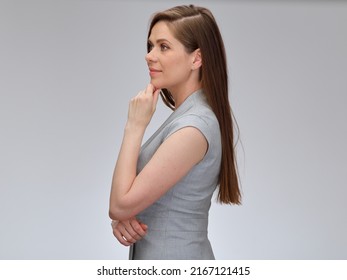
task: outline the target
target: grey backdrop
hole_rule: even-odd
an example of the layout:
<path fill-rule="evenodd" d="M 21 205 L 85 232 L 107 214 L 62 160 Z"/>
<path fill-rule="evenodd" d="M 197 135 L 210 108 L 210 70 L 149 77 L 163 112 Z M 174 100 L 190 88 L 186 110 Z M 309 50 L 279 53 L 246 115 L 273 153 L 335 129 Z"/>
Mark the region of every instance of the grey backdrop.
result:
<path fill-rule="evenodd" d="M 346 183 L 347 177 L 346 127 L 347 75 L 347 3 L 340 1 L 190 1 L 0 1 L 0 11 L 0 252 L 0 259 L 126 259 L 128 249 L 117 244 L 112 235 L 108 213 L 108 198 L 113 168 L 117 155 L 127 114 L 128 100 L 146 85 L 149 79 L 144 58 L 148 21 L 152 13 L 179 4 L 194 3 L 209 7 L 219 23 L 227 51 L 231 86 L 230 99 L 240 128 L 242 144 L 238 146 L 238 153 L 243 192 L 243 206 L 221 206 L 215 203 L 211 207 L 209 234 L 217 259 L 347 259 Z M 161 102 L 145 137 L 147 138 L 170 113 Z"/>

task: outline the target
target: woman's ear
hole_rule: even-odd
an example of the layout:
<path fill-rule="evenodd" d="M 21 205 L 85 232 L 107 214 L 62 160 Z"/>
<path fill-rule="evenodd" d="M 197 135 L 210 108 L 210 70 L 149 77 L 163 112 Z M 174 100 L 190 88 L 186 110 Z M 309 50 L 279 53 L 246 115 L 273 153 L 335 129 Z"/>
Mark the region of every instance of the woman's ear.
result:
<path fill-rule="evenodd" d="M 197 49 L 192 53 L 193 57 L 192 71 L 193 70 L 195 70 L 201 67 L 202 65 L 202 58 L 200 49 L 199 48 Z"/>

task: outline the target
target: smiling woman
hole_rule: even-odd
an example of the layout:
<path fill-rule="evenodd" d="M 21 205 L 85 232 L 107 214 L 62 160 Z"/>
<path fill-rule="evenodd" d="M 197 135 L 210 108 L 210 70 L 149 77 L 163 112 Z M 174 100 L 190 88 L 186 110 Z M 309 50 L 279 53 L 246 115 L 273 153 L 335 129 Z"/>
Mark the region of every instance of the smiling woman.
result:
<path fill-rule="evenodd" d="M 146 60 L 150 70 L 151 82 L 156 88 L 164 88 L 175 94 L 175 106 L 178 107 L 186 97 L 201 87 L 201 82 L 198 77 L 200 71 L 191 71 L 194 70 L 198 70 L 201 66 L 201 54 L 199 48 L 190 53 L 187 52 L 183 44 L 179 40 L 175 38 L 171 31 L 167 22 L 163 21 L 160 21 L 153 26 L 148 41 L 148 53 L 146 56 Z"/>
<path fill-rule="evenodd" d="M 221 203 L 240 204 L 240 196 L 234 151 L 233 123 L 228 97 L 228 81 L 224 46 L 218 27 L 212 14 L 208 9 L 191 5 L 176 7 L 154 15 L 149 28 L 146 59 L 151 80 L 149 85 L 130 101 L 127 123 L 124 132 L 123 140 L 114 172 L 111 191 L 109 214 L 112 220 L 113 233 L 119 242 L 126 246 L 131 245 L 130 259 L 214 259 L 213 251 L 207 236 L 208 216 L 212 195 L 219 184 L 218 198 Z M 155 110 L 160 93 L 166 105 L 175 110 L 148 141 L 141 147 L 143 136 Z"/>

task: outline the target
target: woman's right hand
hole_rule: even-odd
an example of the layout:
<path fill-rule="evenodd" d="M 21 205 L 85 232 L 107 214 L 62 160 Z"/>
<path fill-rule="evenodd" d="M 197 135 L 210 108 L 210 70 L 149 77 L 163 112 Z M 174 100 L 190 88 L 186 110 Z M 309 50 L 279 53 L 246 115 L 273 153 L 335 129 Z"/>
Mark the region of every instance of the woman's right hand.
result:
<path fill-rule="evenodd" d="M 148 84 L 146 88 L 138 93 L 137 95 L 130 100 L 128 114 L 128 123 L 137 126 L 139 126 L 145 129 L 149 123 L 155 111 L 158 100 L 159 92 L 160 94 L 160 89 L 156 89 L 152 84 Z"/>
<path fill-rule="evenodd" d="M 144 237 L 147 233 L 147 225 L 144 224 L 136 219 L 136 217 L 130 218 L 132 219 L 121 221 L 117 221 L 113 220 L 111 224 L 112 225 L 113 233 L 114 235 L 121 244 L 125 246 L 129 246 L 133 244 Z"/>

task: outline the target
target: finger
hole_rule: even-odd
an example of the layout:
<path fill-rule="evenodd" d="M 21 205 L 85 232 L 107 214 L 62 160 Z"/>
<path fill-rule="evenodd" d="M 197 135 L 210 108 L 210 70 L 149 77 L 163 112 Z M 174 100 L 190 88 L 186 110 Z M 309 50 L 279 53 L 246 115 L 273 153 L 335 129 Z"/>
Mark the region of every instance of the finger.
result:
<path fill-rule="evenodd" d="M 120 231 L 116 228 L 114 228 L 113 231 L 113 235 L 115 236 L 119 243 L 120 243 L 125 246 L 129 246 L 133 244 L 133 243 L 130 242 L 126 240 Z"/>
<path fill-rule="evenodd" d="M 141 92 L 140 90 L 136 96 L 137 97 L 142 95 L 146 93 L 146 90 L 142 90 Z"/>
<path fill-rule="evenodd" d="M 130 223 L 132 227 L 132 228 L 137 235 L 141 238 L 146 235 L 146 232 L 142 227 L 140 223 L 137 219 L 132 219 L 130 222 Z"/>
<path fill-rule="evenodd" d="M 132 228 L 127 222 L 126 226 L 125 223 L 123 223 L 117 227 L 122 235 L 126 240 L 128 242 L 134 243 L 141 238 L 138 234 L 134 232 Z"/>
<path fill-rule="evenodd" d="M 135 227 L 136 229 L 139 227 L 142 229 L 139 225 L 137 225 L 138 223 L 136 219 L 132 219 L 132 220 L 125 221 L 123 222 L 124 228 L 126 232 L 124 236 L 129 240 L 127 241 L 135 242 L 141 239 L 142 237 L 142 235 L 137 232 L 138 231 L 133 228 Z"/>
<path fill-rule="evenodd" d="M 140 221 L 140 225 L 145 232 L 147 233 L 148 226 L 145 224 L 141 222 Z"/>
<path fill-rule="evenodd" d="M 148 94 L 153 95 L 153 94 L 155 90 L 154 86 L 152 84 L 148 84 L 146 88 L 145 93 Z"/>
<path fill-rule="evenodd" d="M 120 244 L 124 245 L 125 246 L 129 246 L 133 244 L 125 240 L 121 234 L 119 232 L 115 231 L 114 230 L 114 235 Z"/>

